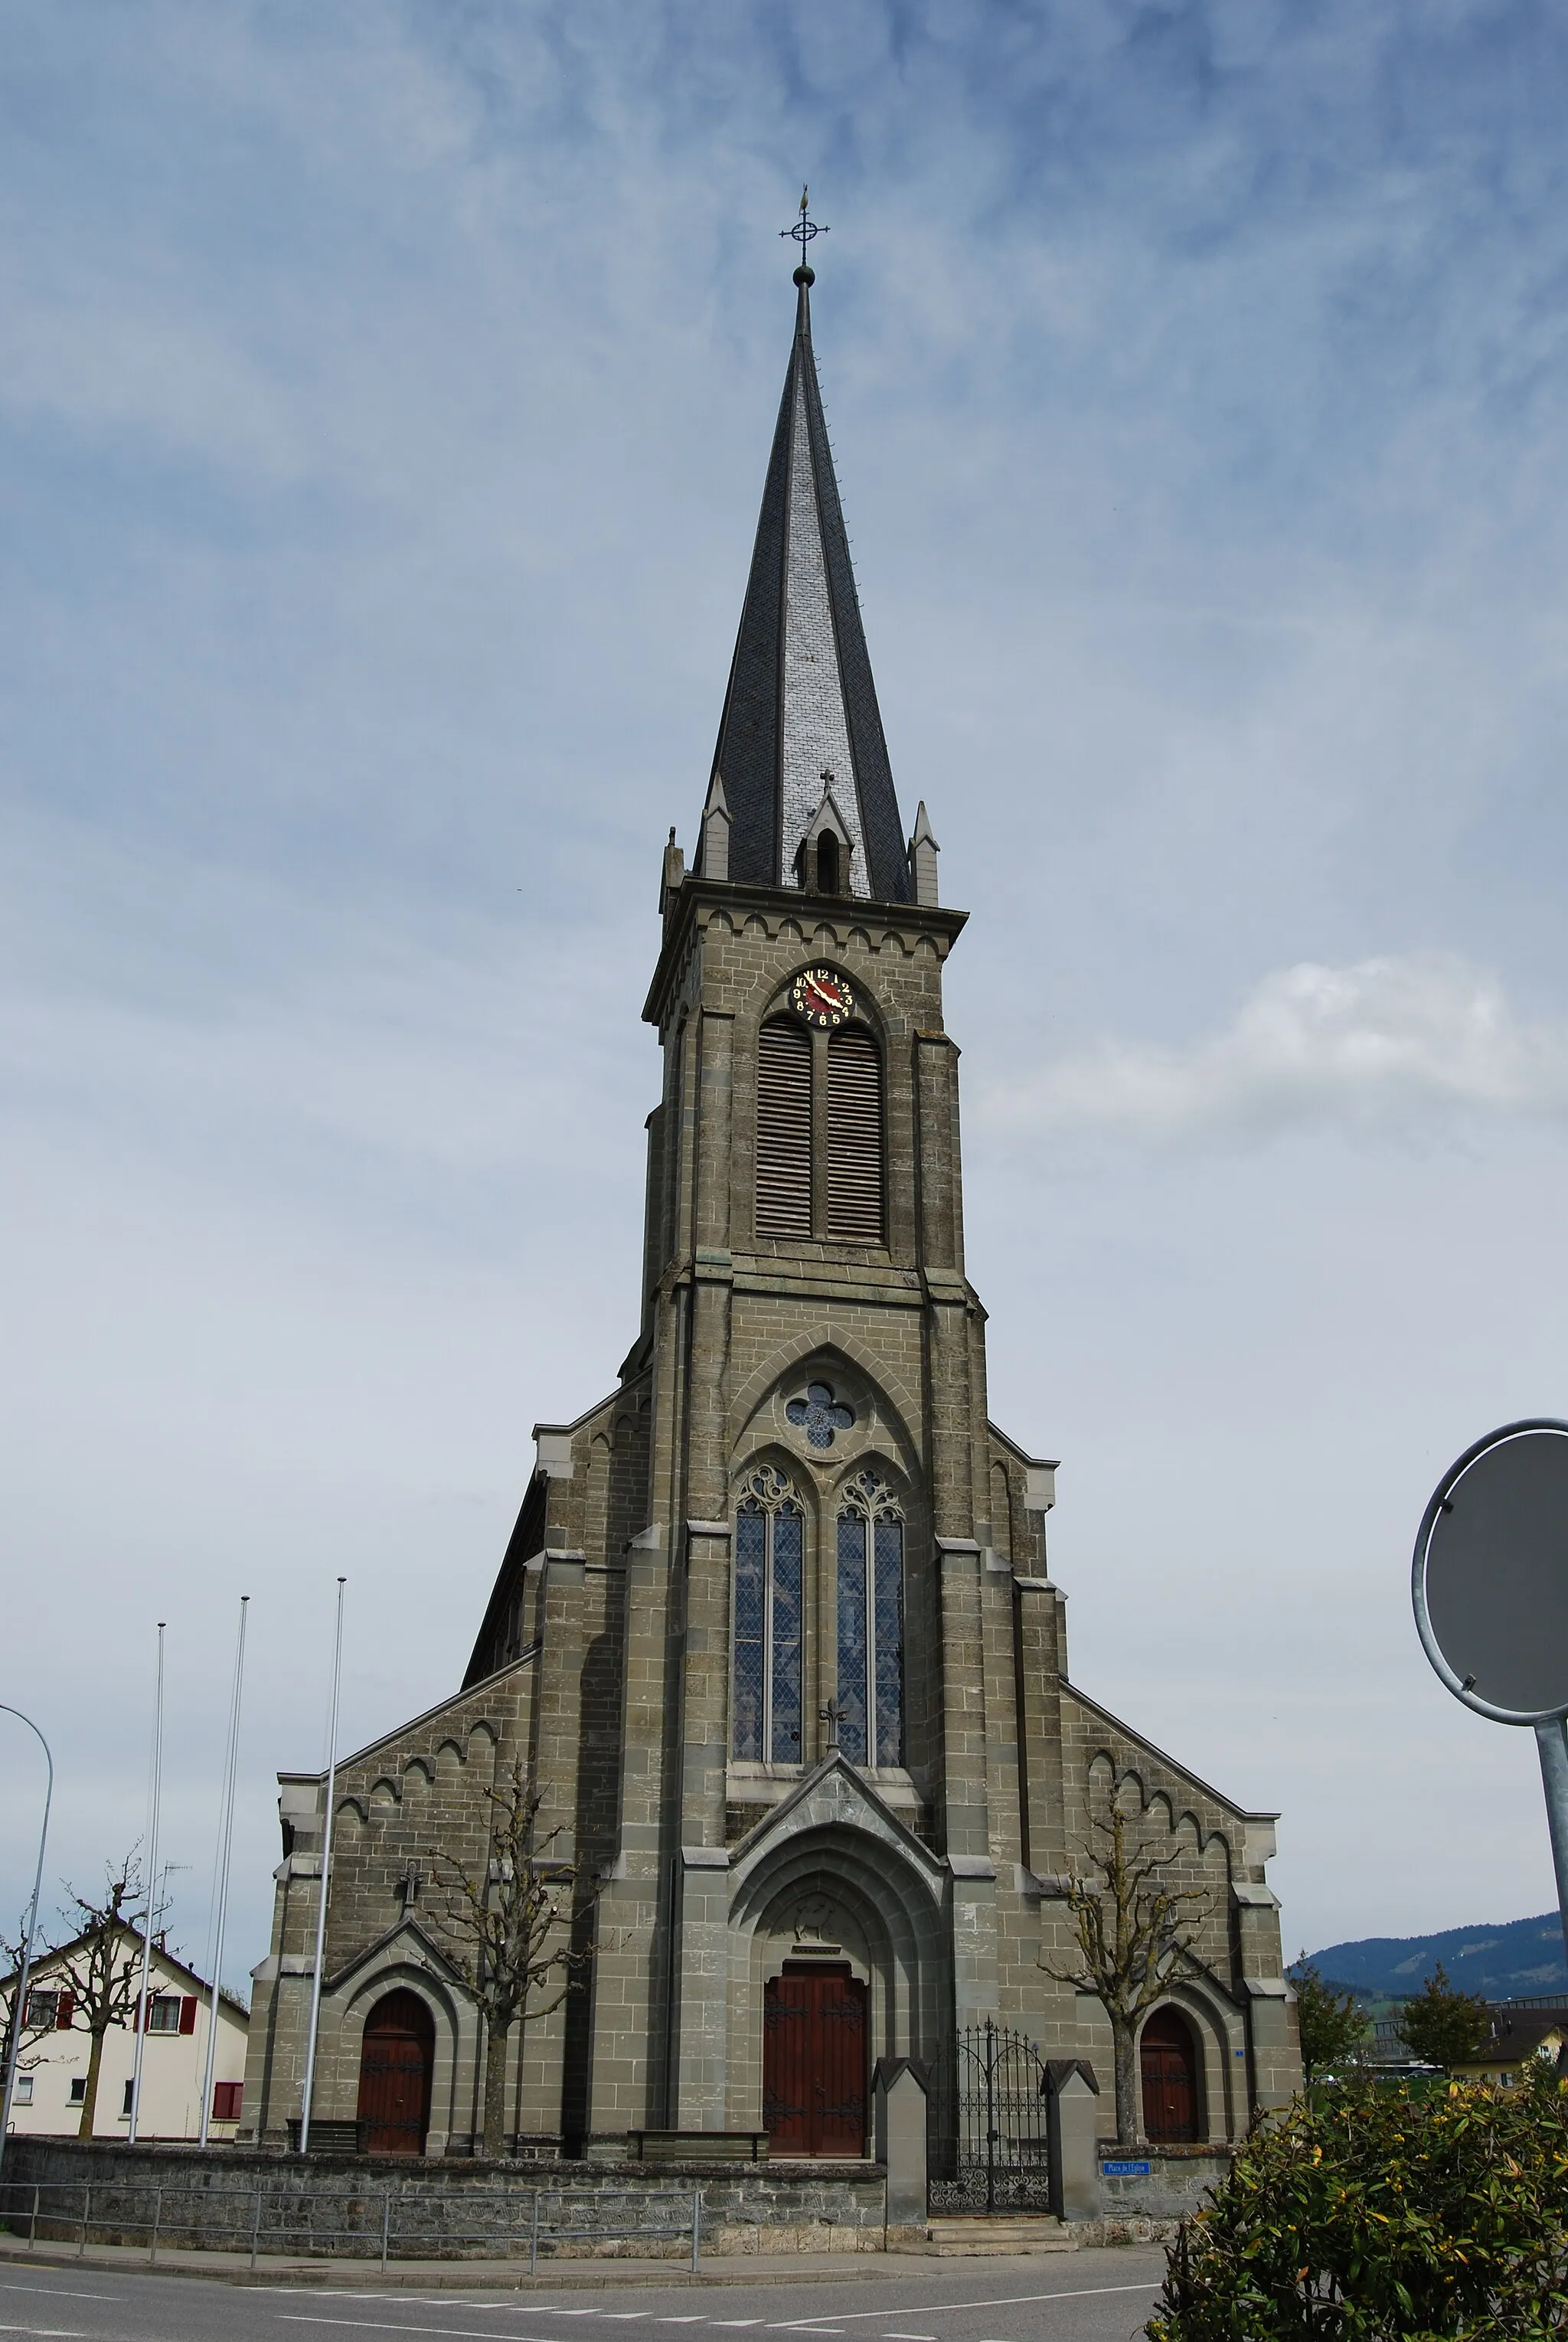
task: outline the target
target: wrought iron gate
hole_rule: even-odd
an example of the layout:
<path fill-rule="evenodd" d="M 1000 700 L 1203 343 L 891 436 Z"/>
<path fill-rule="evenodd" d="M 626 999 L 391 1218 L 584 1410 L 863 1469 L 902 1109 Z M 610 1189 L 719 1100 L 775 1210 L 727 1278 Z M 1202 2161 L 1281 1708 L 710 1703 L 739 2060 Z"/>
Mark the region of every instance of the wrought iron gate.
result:
<path fill-rule="evenodd" d="M 929 2200 L 932 2211 L 982 2214 L 1003 2210 L 1044 2210 L 1050 2207 L 1045 2063 L 1034 2041 L 989 2019 L 959 2032 L 940 2064 L 932 2107 L 934 2132 Z"/>

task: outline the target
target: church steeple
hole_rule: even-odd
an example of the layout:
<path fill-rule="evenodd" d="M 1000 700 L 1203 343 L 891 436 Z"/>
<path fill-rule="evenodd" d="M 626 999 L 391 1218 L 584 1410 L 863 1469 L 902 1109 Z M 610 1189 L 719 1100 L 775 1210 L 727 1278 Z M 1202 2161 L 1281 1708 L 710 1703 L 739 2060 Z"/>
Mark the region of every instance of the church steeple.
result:
<path fill-rule="evenodd" d="M 828 798 L 848 836 L 843 891 L 887 902 L 906 903 L 914 897 L 910 868 L 867 649 L 823 410 L 811 336 L 810 290 L 815 274 L 804 261 L 803 242 L 795 329 L 772 449 L 748 582 L 713 766 L 729 816 L 727 876 L 733 881 L 774 886 L 805 883 L 800 848 Z"/>

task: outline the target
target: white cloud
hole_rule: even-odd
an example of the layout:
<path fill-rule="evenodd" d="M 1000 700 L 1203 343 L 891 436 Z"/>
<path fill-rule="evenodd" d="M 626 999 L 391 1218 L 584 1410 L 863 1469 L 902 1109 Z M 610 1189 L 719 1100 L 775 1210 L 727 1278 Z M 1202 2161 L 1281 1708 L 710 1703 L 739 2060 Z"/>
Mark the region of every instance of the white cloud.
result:
<path fill-rule="evenodd" d="M 1032 1079 L 994 1088 L 985 1102 L 988 1116 L 1000 1128 L 1113 1130 L 1154 1142 L 1253 1143 L 1293 1130 L 1319 1128 L 1406 1137 L 1457 1115 L 1558 1112 L 1568 1106 L 1568 1026 L 1524 1024 L 1516 1016 L 1496 976 L 1456 956 L 1435 953 L 1368 958 L 1338 966 L 1306 961 L 1270 974 L 1255 986 L 1226 1028 L 1185 1048 L 1114 1040 L 1057 1062 Z"/>

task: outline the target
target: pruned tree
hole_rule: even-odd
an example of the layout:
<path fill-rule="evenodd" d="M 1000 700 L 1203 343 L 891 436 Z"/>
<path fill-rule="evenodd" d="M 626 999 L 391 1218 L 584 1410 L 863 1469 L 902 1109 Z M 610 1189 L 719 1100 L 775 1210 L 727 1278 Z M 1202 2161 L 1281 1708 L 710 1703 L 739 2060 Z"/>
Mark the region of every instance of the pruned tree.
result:
<path fill-rule="evenodd" d="M 1398 2019 L 1398 2034 L 1417 2059 L 1445 2070 L 1483 2057 L 1492 2039 L 1492 2017 L 1484 1997 L 1455 1989 L 1449 1981 L 1441 1960 L 1421 1991 L 1404 2004 Z"/>
<path fill-rule="evenodd" d="M 72 1995 L 71 2028 L 90 2035 L 89 2061 L 78 2134 L 84 2140 L 93 2136 L 105 2038 L 110 2029 L 134 2025 L 140 1987 L 139 1935 L 146 1919 L 139 1847 L 133 1847 L 120 1864 L 106 1866 L 105 1888 L 99 1901 L 79 1894 L 66 1883 L 67 1904 L 61 1910 L 71 1937 L 55 1955 L 55 1970 Z"/>
<path fill-rule="evenodd" d="M 1129 1837 L 1128 1820 L 1114 1798 L 1107 1819 L 1092 1822 L 1102 1845 L 1083 1849 L 1088 1868 L 1064 1882 L 1080 1956 L 1077 1964 L 1063 1969 L 1040 1962 L 1054 1978 L 1100 1998 L 1113 2035 L 1117 2138 L 1119 2146 L 1134 2146 L 1142 2139 L 1142 2095 L 1137 2082 L 1136 2043 L 1140 2021 L 1168 1989 L 1170 1978 L 1193 1943 L 1209 1899 L 1201 1892 L 1166 1885 L 1162 1875 L 1176 1858 L 1174 1850 L 1159 1855 L 1146 1840 Z"/>
<path fill-rule="evenodd" d="M 1304 2077 L 1309 2081 L 1323 2073 L 1354 2064 L 1367 2037 L 1368 2016 L 1351 1991 L 1336 1991 L 1303 1953 L 1286 1973 L 1295 1996 L 1299 2040 Z"/>
<path fill-rule="evenodd" d="M 453 1960 L 482 2017 L 484 2043 L 482 2152 L 491 2158 L 504 2153 L 508 2048 L 513 2030 L 551 2014 L 585 1973 L 595 1947 L 572 1937 L 598 1892 L 574 1861 L 556 1852 L 564 1827 L 540 1829 L 541 1792 L 520 1757 L 484 1795 L 489 1806 L 488 1859 L 477 1873 L 440 1848 L 430 1848 L 433 1884 L 446 1900 L 434 1915 Z"/>
<path fill-rule="evenodd" d="M 31 2012 L 40 1992 L 35 1966 L 47 1948 L 35 1939 L 25 2008 L 18 2008 L 18 1997 L 28 1923 L 25 1913 L 12 1932 L 0 1934 L 0 1962 L 4 1963 L 5 1977 L 0 1987 L 0 2088 L 10 2067 L 13 2044 L 20 2017 L 22 2041 L 16 2055 L 16 2071 L 32 2071 L 45 2061 L 35 2046 L 56 2026 L 56 2007 L 52 2003 L 47 2021 L 38 2022 Z"/>

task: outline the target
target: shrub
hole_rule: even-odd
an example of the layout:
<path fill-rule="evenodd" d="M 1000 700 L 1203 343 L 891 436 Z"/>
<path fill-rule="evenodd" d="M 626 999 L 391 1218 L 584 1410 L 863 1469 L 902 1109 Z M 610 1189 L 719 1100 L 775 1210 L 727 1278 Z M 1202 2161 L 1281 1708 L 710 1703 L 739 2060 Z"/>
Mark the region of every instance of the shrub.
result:
<path fill-rule="evenodd" d="M 1162 2301 L 1145 2330 L 1154 2342 L 1275 2342 L 1275 2337 L 1331 2337 L 1335 2342 L 1417 2342 L 1420 2337 L 1506 2337 L 1568 2334 L 1568 2087 L 1540 2062 L 1513 2090 L 1458 2084 L 1425 2094 L 1352 2080 L 1315 2109 L 1299 2099 L 1253 2134 L 1205 2208 L 1184 2223 L 1171 2251 Z"/>

